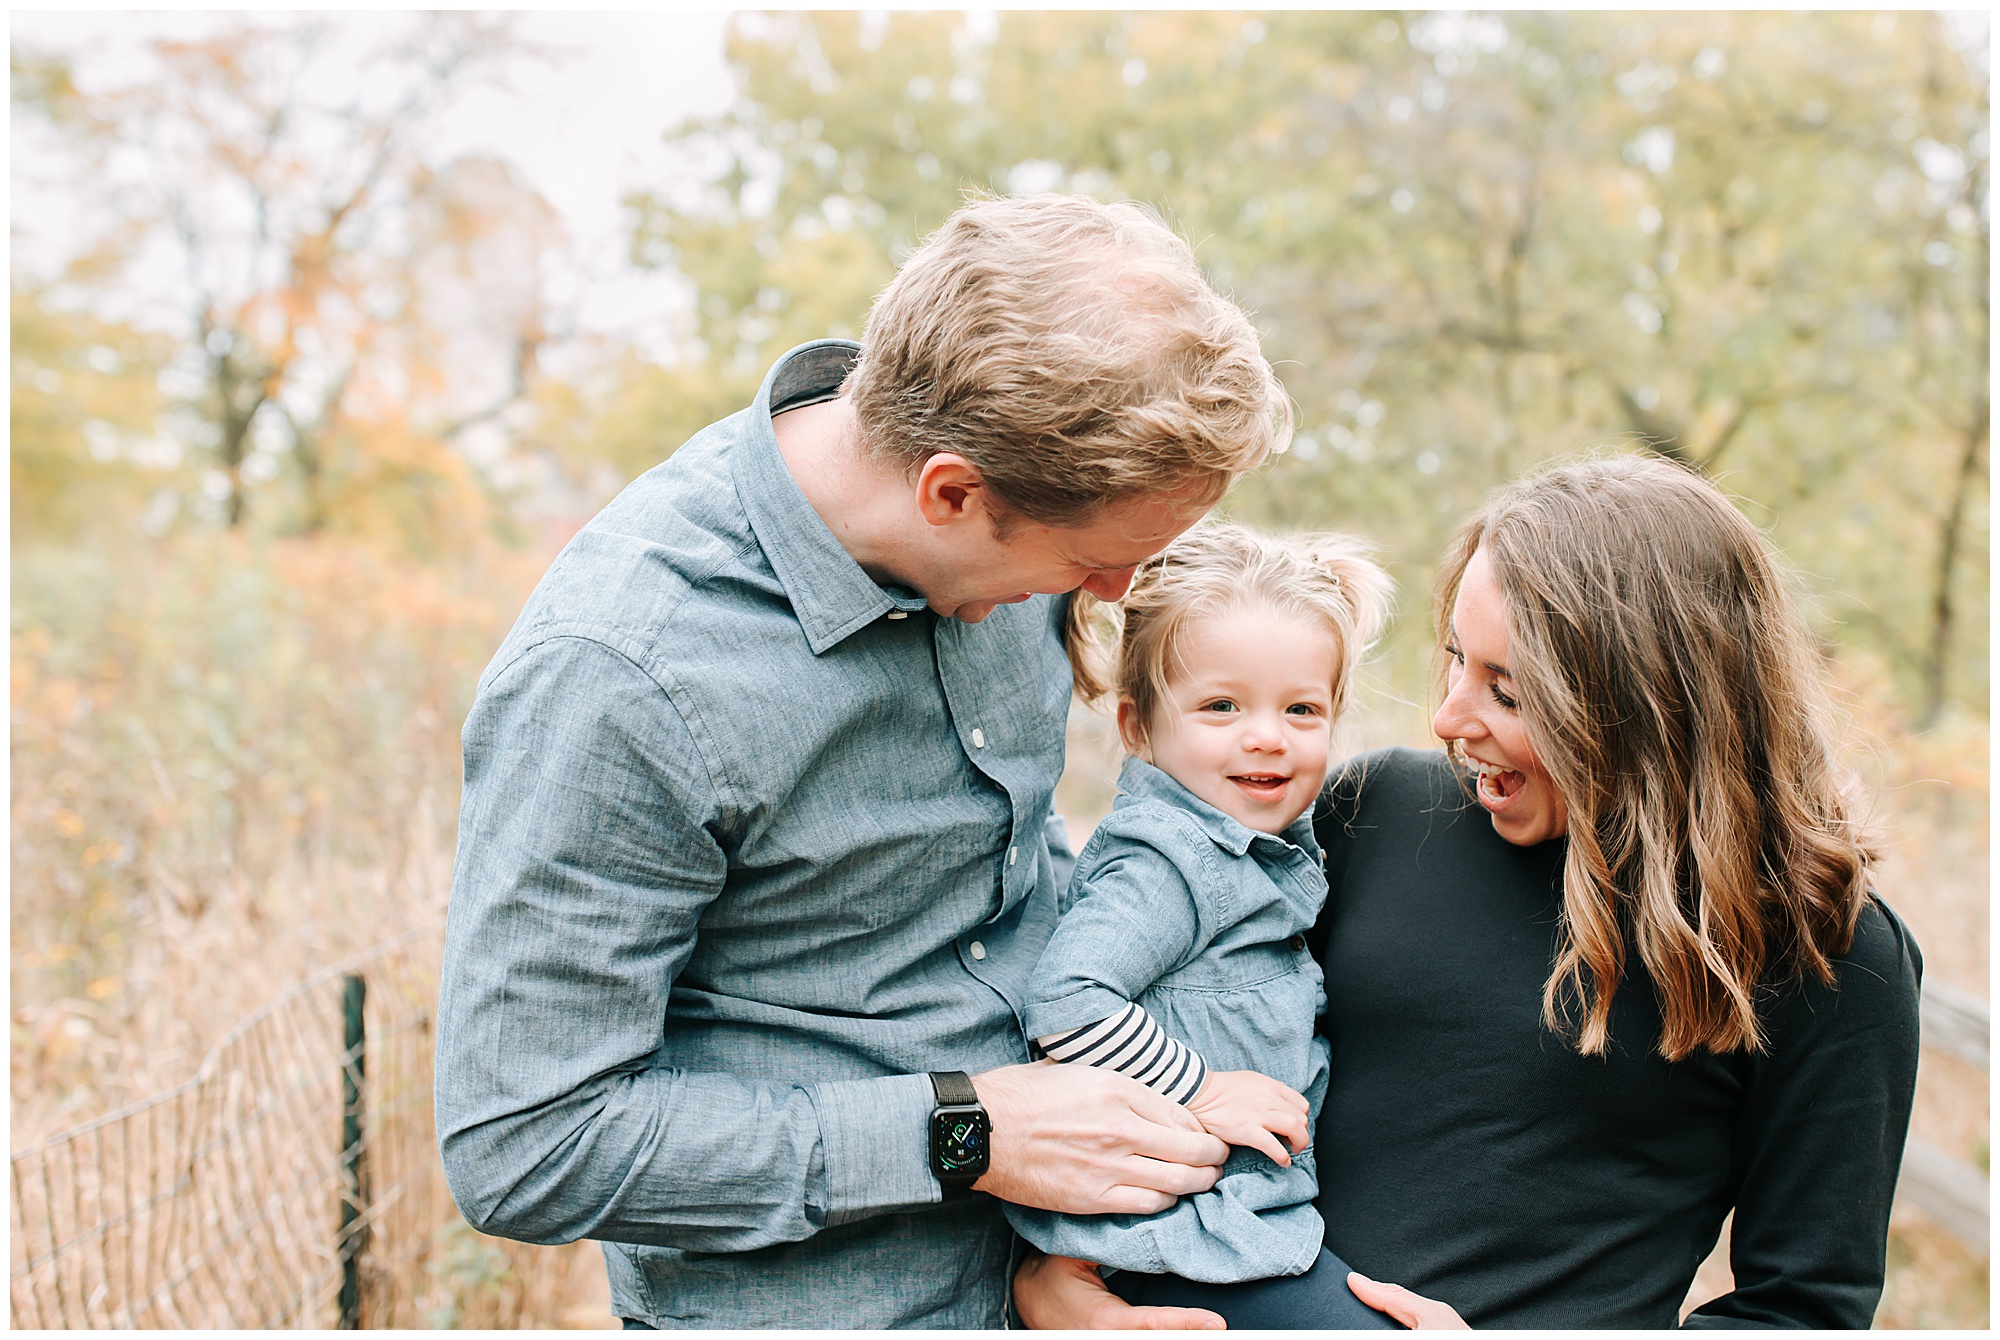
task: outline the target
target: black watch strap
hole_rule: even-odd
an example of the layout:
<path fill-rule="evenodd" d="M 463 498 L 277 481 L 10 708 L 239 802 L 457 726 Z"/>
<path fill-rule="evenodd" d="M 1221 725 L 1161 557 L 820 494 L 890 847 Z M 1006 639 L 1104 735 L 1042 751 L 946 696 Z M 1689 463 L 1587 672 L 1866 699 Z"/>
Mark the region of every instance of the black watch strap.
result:
<path fill-rule="evenodd" d="M 976 1090 L 968 1074 L 964 1072 L 930 1072 L 929 1076 L 939 1106 L 969 1106 L 978 1105 L 980 1101 Z"/>

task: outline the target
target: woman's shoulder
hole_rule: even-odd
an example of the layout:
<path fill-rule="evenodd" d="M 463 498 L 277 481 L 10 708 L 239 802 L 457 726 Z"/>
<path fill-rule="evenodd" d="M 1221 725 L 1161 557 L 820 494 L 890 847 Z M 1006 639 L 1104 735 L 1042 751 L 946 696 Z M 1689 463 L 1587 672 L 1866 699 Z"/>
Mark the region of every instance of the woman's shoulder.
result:
<path fill-rule="evenodd" d="M 1797 1041 L 1809 1037 L 1828 1043 L 1837 1037 L 1866 1036 L 1894 1050 L 1914 1053 L 1918 1043 L 1918 1019 L 1923 964 L 1920 948 L 1906 925 L 1886 903 L 1871 893 L 1864 902 L 1849 949 L 1831 959 L 1834 980 L 1830 985 L 1809 974 L 1780 986 L 1772 1040 L 1783 1050 L 1787 1036 Z"/>
<path fill-rule="evenodd" d="M 1879 989 L 1914 1002 L 1920 992 L 1923 963 L 1921 950 L 1908 927 L 1887 903 L 1871 892 L 1863 903 L 1851 946 L 1834 960 L 1837 979 L 1844 990 L 1851 978 L 1876 985 Z"/>
<path fill-rule="evenodd" d="M 1411 813 L 1445 809 L 1456 812 L 1472 802 L 1462 782 L 1463 774 L 1442 749 L 1423 749 L 1395 746 L 1356 756 L 1341 764 L 1330 779 L 1322 808 L 1343 819 L 1360 820 L 1369 812 Z"/>

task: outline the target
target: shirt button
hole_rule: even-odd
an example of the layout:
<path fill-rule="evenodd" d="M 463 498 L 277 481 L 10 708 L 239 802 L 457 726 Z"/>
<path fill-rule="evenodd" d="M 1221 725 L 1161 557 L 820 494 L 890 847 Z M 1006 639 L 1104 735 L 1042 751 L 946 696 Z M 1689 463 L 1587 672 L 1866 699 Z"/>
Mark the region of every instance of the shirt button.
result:
<path fill-rule="evenodd" d="M 886 616 L 887 619 L 894 620 L 902 620 L 908 617 L 907 612 L 899 610 L 892 610 Z"/>
<path fill-rule="evenodd" d="M 984 748 L 986 741 L 982 730 L 975 727 L 971 733 L 972 741 L 975 747 Z"/>
<path fill-rule="evenodd" d="M 1017 855 L 1017 848 L 1010 846 L 1007 855 L 1007 863 L 1010 867 L 1015 863 Z"/>
<path fill-rule="evenodd" d="M 974 941 L 969 944 L 969 952 L 974 961 L 983 961 L 987 955 L 986 950 L 982 942 Z"/>
<path fill-rule="evenodd" d="M 1294 951 L 1299 951 L 1304 949 L 1306 944 L 1304 935 L 1296 934 L 1287 941 L 1289 947 Z"/>

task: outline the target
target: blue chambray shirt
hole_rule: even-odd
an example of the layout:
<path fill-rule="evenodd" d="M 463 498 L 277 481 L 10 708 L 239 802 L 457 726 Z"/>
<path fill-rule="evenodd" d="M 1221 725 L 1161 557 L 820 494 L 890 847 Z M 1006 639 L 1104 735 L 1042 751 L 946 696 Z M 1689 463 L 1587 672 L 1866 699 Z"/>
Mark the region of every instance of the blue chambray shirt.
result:
<path fill-rule="evenodd" d="M 1111 1016 L 1135 1000 L 1172 1036 L 1198 1050 L 1212 1071 L 1256 1070 L 1306 1095 L 1315 1129 L 1329 1078 L 1328 1044 L 1314 1027 L 1326 1004 L 1322 972 L 1304 942 L 1326 899 L 1327 882 L 1309 811 L 1278 836 L 1258 832 L 1202 800 L 1155 766 L 1133 757 L 1123 765 L 1116 804 L 1081 852 L 1062 904 L 1062 918 L 1032 977 L 1024 1023 L 1033 1038 L 1064 1033 Z M 1234 1149 L 1215 1186 L 1157 1214 L 1077 1217 L 1011 1205 L 1006 1210 L 1023 1236 L 1045 1251 L 1127 1269 L 1222 1283 L 1301 1273 L 1316 1261 L 1323 1241 L 1314 1150 L 1308 1147 L 1283 1168 L 1255 1149 Z"/>
<path fill-rule="evenodd" d="M 1013 1240 L 999 1203 L 981 1194 L 942 1201 L 926 1155 L 931 1069 L 978 1071 L 1029 1059 L 1017 1015 L 1070 862 L 1052 808 L 1072 679 L 1060 641 L 1061 597 L 999 607 L 977 625 L 935 617 L 912 591 L 877 586 L 841 547 L 799 491 L 777 449 L 771 413 L 833 396 L 858 346 L 829 340 L 798 347 L 772 367 L 752 407 L 706 429 L 624 491 L 561 551 L 483 676 L 464 732 L 465 790 L 446 941 L 437 1045 L 436 1114 L 447 1180 L 473 1225 L 526 1241 L 604 1240 L 615 1312 L 664 1327 L 999 1325 Z"/>

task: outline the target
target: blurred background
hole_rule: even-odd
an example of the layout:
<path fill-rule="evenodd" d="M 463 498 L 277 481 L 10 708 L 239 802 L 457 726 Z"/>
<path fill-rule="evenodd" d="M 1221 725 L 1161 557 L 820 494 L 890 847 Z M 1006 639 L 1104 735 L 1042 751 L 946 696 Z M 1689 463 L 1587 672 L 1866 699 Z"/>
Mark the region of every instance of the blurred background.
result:
<path fill-rule="evenodd" d="M 1378 541 L 1403 594 L 1346 743 L 1429 743 L 1429 567 L 1449 530 L 1490 488 L 1544 459 L 1601 447 L 1663 452 L 1714 477 L 1785 550 L 1808 597 L 1888 852 L 1878 883 L 1925 949 L 1928 1042 L 1915 1124 L 1935 1186 L 1899 1200 L 1879 1326 L 1987 1325 L 1990 43 L 1983 14 L 819 13 L 760 15 L 12 15 L 11 190 L 11 1146 L 66 1150 L 71 1192 L 15 1160 L 15 1323 L 167 1324 L 159 1302 L 201 1275 L 166 1232 L 157 1279 L 77 1260 L 177 1202 L 130 1152 L 115 1156 L 64 1133 L 191 1081 L 188 1130 L 242 1131 L 218 1098 L 252 1013 L 394 937 L 433 957 L 454 845 L 460 726 L 480 670 L 554 552 L 603 502 L 701 426 L 746 404 L 772 358 L 803 339 L 859 335 L 871 295 L 967 191 L 1071 191 L 1150 202 L 1190 239 L 1212 279 L 1252 311 L 1302 419 L 1293 449 L 1230 495 L 1225 511 L 1264 526 L 1353 529 Z M 326 1289 L 287 1312 L 187 1302 L 176 1316 L 331 1325 L 607 1325 L 596 1248 L 530 1249 L 473 1235 L 435 1192 L 425 1108 L 390 1197 L 360 1169 L 357 1020 L 326 1005 L 330 1060 L 266 1065 L 327 1081 L 327 1193 L 303 1174 Z M 1061 801 L 1079 836 L 1108 808 L 1116 753 L 1104 721 L 1079 711 Z M 431 1206 L 394 1254 L 384 1203 Z M 391 1027 L 379 973 L 365 1018 Z"/>

